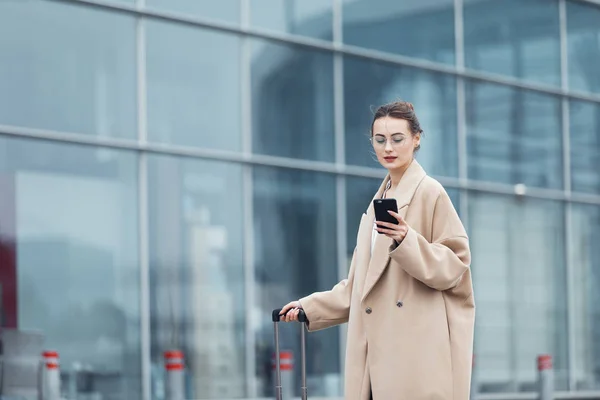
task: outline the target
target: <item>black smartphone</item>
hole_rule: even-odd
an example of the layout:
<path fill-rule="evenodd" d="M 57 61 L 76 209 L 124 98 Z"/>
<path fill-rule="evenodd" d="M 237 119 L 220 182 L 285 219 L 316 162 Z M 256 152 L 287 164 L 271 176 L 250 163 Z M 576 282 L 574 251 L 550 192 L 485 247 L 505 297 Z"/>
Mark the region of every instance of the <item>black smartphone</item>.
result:
<path fill-rule="evenodd" d="M 375 216 L 376 221 L 381 221 L 390 223 L 394 224 L 398 224 L 398 221 L 395 217 L 388 213 L 388 209 L 397 213 L 398 211 L 396 199 L 392 198 L 387 199 L 374 199 L 373 201 Z"/>

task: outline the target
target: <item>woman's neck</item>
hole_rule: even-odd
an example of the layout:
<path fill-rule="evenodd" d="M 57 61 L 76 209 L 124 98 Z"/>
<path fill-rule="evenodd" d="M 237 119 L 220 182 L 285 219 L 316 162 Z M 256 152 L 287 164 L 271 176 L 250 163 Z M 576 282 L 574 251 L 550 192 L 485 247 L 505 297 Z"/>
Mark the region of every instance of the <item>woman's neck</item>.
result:
<path fill-rule="evenodd" d="M 396 169 L 390 170 L 389 171 L 391 183 L 391 188 L 392 190 L 396 188 L 403 176 L 406 171 L 410 165 L 410 162 Z"/>

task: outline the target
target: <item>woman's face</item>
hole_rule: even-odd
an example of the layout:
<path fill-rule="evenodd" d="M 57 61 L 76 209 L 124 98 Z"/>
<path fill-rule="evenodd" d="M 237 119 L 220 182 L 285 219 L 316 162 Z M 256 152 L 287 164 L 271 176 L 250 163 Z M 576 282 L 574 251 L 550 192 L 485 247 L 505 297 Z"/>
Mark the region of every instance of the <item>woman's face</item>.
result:
<path fill-rule="evenodd" d="M 372 144 L 377 156 L 378 160 L 386 169 L 391 170 L 401 169 L 405 167 L 412 161 L 415 147 L 419 146 L 420 138 L 420 134 L 412 135 L 410 129 L 408 121 L 387 116 L 377 119 L 373 125 L 373 129 Z"/>

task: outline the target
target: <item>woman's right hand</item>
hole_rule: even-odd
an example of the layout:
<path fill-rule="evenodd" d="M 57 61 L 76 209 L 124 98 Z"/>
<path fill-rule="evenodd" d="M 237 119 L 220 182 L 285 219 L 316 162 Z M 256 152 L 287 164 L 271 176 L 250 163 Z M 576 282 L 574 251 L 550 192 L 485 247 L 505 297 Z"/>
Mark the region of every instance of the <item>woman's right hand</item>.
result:
<path fill-rule="evenodd" d="M 298 321 L 299 310 L 302 308 L 299 301 L 292 301 L 283 307 L 280 313 L 280 321 L 289 322 Z"/>

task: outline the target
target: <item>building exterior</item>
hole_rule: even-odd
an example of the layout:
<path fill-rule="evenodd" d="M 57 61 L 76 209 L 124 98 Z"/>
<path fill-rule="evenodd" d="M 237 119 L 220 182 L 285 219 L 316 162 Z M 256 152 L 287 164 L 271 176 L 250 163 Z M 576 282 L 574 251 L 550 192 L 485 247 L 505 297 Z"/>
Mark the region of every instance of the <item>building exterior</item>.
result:
<path fill-rule="evenodd" d="M 507 400 L 534 389 L 537 354 L 552 354 L 557 391 L 600 393 L 600 95 L 600 3 L 595 0 L 218 0 L 0 0 L 0 318 L 3 327 L 43 332 L 48 347 L 59 351 L 65 380 L 76 370 L 84 378 L 69 388 L 84 398 L 140 400 L 164 399 L 163 351 L 180 348 L 186 355 L 188 398 L 259 398 L 273 395 L 271 310 L 312 291 L 328 289 L 347 274 L 359 219 L 384 175 L 368 146 L 372 107 L 399 98 L 412 102 L 425 130 L 418 161 L 447 188 L 471 236 L 477 309 L 475 377 L 478 390 Z M 310 395 L 335 398 L 342 395 L 344 326 L 308 335 Z M 282 326 L 283 345 L 298 355 L 298 326 Z"/>

